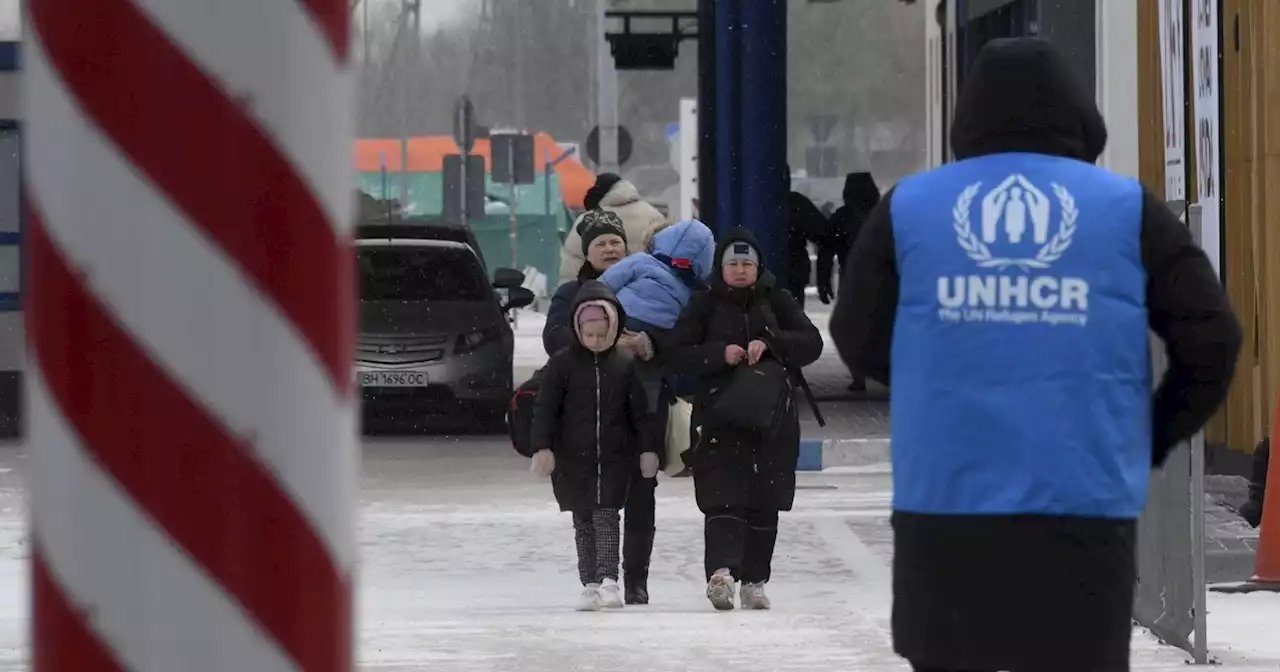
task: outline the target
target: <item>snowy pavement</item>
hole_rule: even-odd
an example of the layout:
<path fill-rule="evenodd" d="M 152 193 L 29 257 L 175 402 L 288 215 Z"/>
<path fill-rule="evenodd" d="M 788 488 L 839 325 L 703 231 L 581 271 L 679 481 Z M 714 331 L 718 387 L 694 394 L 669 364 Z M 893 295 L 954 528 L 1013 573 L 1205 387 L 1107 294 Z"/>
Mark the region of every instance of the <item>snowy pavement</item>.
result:
<path fill-rule="evenodd" d="M 658 529 L 651 584 L 653 604 L 609 613 L 579 613 L 572 610 L 578 592 L 570 520 L 555 509 L 548 484 L 529 475 L 524 462 L 500 438 L 371 440 L 365 443 L 360 520 L 361 570 L 358 584 L 359 670 L 386 672 L 437 670 L 449 672 L 652 672 L 745 669 L 779 672 L 905 672 L 908 668 L 891 653 L 888 632 L 891 533 L 887 521 L 890 492 L 889 473 L 885 467 L 847 468 L 801 476 L 796 511 L 783 516 L 772 592 L 774 611 L 714 613 L 703 597 L 701 525 L 688 479 L 664 480 L 658 490 Z M 0 672 L 26 670 L 28 620 L 23 474 L 25 461 L 13 448 L 0 448 Z M 1212 650 L 1223 672 L 1258 672 L 1280 670 L 1280 645 L 1271 633 L 1280 621 L 1280 596 L 1210 594 L 1209 626 Z M 1134 672 L 1184 672 L 1186 656 L 1135 630 Z"/>

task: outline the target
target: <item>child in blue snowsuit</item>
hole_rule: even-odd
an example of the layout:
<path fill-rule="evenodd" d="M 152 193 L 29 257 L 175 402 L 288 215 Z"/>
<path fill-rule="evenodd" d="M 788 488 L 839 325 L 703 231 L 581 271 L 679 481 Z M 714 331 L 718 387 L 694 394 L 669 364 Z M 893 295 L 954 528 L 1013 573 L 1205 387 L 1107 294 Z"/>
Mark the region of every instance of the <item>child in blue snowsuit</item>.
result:
<path fill-rule="evenodd" d="M 629 255 L 610 267 L 599 279 L 614 292 L 626 315 L 625 329 L 652 354 L 651 340 L 637 334 L 659 338 L 673 328 L 681 312 L 695 291 L 705 286 L 706 280 L 714 265 L 715 242 L 713 233 L 706 225 L 694 218 L 654 228 L 647 237 L 646 253 Z M 661 372 L 654 367 L 641 367 L 641 379 L 649 398 L 651 410 L 657 409 L 662 380 Z"/>

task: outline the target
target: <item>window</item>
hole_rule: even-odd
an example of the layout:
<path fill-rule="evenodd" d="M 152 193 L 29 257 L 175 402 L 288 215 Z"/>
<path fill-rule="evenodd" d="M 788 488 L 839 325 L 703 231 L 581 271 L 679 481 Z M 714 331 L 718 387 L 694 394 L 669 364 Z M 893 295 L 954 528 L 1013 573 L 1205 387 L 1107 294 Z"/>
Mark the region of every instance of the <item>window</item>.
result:
<path fill-rule="evenodd" d="M 402 247 L 359 248 L 357 254 L 361 301 L 494 301 L 495 296 L 475 254 L 469 248 L 439 247 Z"/>

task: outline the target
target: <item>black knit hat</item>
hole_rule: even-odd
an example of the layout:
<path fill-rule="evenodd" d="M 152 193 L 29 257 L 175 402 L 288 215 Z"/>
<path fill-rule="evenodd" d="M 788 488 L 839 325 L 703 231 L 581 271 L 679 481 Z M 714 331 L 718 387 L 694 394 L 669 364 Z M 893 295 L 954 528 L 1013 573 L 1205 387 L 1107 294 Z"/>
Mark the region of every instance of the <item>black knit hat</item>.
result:
<path fill-rule="evenodd" d="M 583 254 L 585 255 L 593 240 L 602 235 L 615 235 L 621 238 L 625 245 L 626 237 L 625 228 L 622 219 L 616 214 L 605 210 L 593 209 L 584 214 L 577 227 L 582 243 Z"/>
<path fill-rule="evenodd" d="M 619 175 L 612 173 L 601 173 L 597 177 L 593 186 L 589 188 L 584 197 L 584 207 L 588 210 L 595 210 L 599 208 L 602 200 L 615 185 L 623 179 Z"/>

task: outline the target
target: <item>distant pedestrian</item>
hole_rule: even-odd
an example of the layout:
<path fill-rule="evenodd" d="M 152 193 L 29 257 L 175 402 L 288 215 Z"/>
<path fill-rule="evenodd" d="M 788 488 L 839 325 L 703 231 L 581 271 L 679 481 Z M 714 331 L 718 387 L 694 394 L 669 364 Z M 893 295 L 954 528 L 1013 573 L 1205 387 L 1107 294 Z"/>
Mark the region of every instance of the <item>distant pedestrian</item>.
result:
<path fill-rule="evenodd" d="M 786 237 L 787 266 L 786 270 L 786 286 L 799 306 L 804 307 L 806 293 L 806 287 L 810 285 L 813 268 L 810 257 L 809 243 L 820 244 L 827 234 L 828 224 L 827 218 L 808 197 L 792 188 L 789 165 L 786 172 L 780 211 L 781 225 Z"/>
<path fill-rule="evenodd" d="M 584 199 L 584 206 L 587 212 L 602 210 L 617 215 L 623 226 L 624 238 L 628 254 L 644 250 L 644 236 L 653 226 L 662 224 L 667 219 L 660 211 L 641 197 L 636 187 L 630 182 L 612 173 L 601 173 L 588 191 Z M 580 223 L 588 215 L 584 214 L 576 221 L 566 237 L 561 251 L 560 283 L 567 282 L 577 277 L 585 257 L 581 240 Z"/>
<path fill-rule="evenodd" d="M 895 650 L 922 671 L 1127 672 L 1129 665 L 1136 569 L 1137 520 L 1144 506 L 1151 470 L 1160 467 L 1174 446 L 1200 429 L 1226 396 L 1242 339 L 1241 328 L 1211 263 L 1167 205 L 1136 180 L 1094 165 L 1106 144 L 1106 128 L 1091 93 L 1077 82 L 1063 56 L 1046 41 L 1023 38 L 988 41 L 973 63 L 957 101 L 951 136 L 956 162 L 901 180 L 871 213 L 857 238 L 830 323 L 833 338 L 846 364 L 891 387 L 894 555 L 892 632 Z M 1160 336 L 1170 364 L 1153 395 L 1149 330 Z"/>
<path fill-rule="evenodd" d="M 618 583 L 621 536 L 618 511 L 625 505 L 633 474 L 638 468 L 644 478 L 652 479 L 656 474 L 663 433 L 652 421 L 645 393 L 636 374 L 634 357 L 615 348 L 625 316 L 611 290 L 597 281 L 586 282 L 571 305 L 571 319 L 578 343 L 555 353 L 548 362 L 534 405 L 531 439 L 535 452 L 530 469 L 538 476 L 551 476 L 554 494 L 562 511 L 572 512 L 580 580 L 583 586 L 577 609 L 622 608 L 624 596 Z"/>
<path fill-rule="evenodd" d="M 1261 524 L 1266 492 L 1267 479 L 1269 468 L 1269 458 L 1270 438 L 1264 438 L 1255 448 L 1253 455 L 1251 475 L 1247 500 L 1240 510 L 1241 516 L 1252 526 L 1256 528 Z"/>

